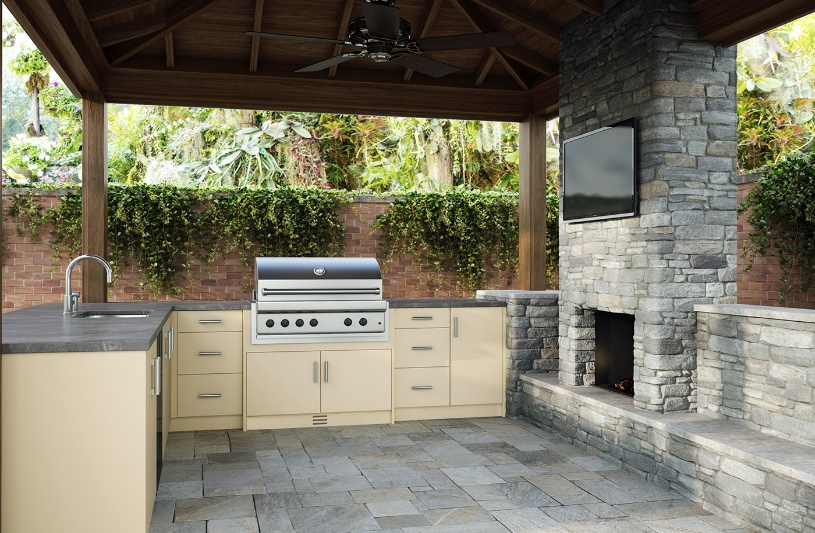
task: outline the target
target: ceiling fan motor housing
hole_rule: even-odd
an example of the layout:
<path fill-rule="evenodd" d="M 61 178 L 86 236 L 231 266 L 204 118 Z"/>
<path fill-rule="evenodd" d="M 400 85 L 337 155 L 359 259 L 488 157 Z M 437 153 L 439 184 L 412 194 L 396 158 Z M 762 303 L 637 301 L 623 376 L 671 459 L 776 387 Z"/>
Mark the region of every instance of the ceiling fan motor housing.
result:
<path fill-rule="evenodd" d="M 364 17 L 360 17 L 351 21 L 348 26 L 348 41 L 362 45 L 367 45 L 368 50 L 371 51 L 379 45 L 388 45 L 388 52 L 395 47 L 404 48 L 410 40 L 412 28 L 411 24 L 403 19 L 400 19 L 399 30 L 399 35 L 396 41 L 392 42 L 371 36 Z"/>
<path fill-rule="evenodd" d="M 395 4 L 395 0 L 362 0 L 366 3 L 376 4 L 388 6 L 392 6 Z"/>

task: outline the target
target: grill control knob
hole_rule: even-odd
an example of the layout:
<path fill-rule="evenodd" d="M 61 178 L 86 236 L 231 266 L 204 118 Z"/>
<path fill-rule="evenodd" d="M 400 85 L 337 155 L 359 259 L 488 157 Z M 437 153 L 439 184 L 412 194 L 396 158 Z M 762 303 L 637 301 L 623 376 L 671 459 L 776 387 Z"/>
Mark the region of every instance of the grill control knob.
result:
<path fill-rule="evenodd" d="M 312 327 L 316 327 L 318 324 L 318 323 L 317 319 L 312 319 L 310 320 L 310 324 Z"/>
<path fill-rule="evenodd" d="M 283 319 L 280 324 L 281 324 L 282 328 L 283 326 L 284 328 L 289 326 L 289 320 L 285 319 Z"/>
<path fill-rule="evenodd" d="M 367 324 L 368 322 L 366 318 L 362 318 L 359 320 L 359 324 L 362 326 L 368 325 Z"/>
<path fill-rule="evenodd" d="M 304 321 L 301 319 L 297 319 L 295 323 L 295 324 L 297 327 L 301 327 L 304 325 Z"/>
<path fill-rule="evenodd" d="M 274 320 L 270 319 L 268 319 L 267 321 L 266 319 L 265 325 L 270 328 L 274 326 L 275 324 Z"/>
<path fill-rule="evenodd" d="M 353 322 L 350 318 L 346 318 L 344 321 L 344 324 L 347 326 L 351 326 Z"/>

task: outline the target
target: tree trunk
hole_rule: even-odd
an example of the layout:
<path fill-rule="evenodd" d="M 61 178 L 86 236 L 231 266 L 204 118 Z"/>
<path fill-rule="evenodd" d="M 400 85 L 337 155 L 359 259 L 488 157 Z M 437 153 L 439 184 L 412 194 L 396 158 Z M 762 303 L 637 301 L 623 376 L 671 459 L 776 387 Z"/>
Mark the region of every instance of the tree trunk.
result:
<path fill-rule="evenodd" d="M 452 188 L 454 182 L 452 168 L 452 151 L 446 139 L 433 138 L 426 147 L 425 151 L 427 163 L 428 178 L 434 183 L 436 190 L 442 190 Z"/>
<path fill-rule="evenodd" d="M 42 130 L 40 117 L 39 102 L 39 89 L 35 86 L 32 91 L 32 106 L 31 111 L 32 129 L 35 136 L 39 136 L 42 134 Z"/>

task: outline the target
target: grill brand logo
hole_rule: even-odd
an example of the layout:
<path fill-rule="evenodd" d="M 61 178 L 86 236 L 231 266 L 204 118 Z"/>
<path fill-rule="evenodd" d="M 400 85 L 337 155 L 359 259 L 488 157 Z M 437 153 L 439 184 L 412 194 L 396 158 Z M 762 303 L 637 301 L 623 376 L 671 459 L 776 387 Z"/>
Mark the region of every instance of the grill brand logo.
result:
<path fill-rule="evenodd" d="M 313 271 L 315 275 L 319 276 L 323 276 L 326 272 L 326 270 L 324 268 L 320 267 L 316 267 Z"/>

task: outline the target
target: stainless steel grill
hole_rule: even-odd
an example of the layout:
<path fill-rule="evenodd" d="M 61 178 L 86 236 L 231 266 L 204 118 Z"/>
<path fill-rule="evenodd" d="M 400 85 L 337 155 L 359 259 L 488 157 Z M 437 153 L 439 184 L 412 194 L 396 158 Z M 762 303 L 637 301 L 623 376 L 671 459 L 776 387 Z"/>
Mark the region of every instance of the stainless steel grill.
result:
<path fill-rule="evenodd" d="M 256 291 L 252 306 L 252 342 L 256 344 L 284 343 L 388 341 L 387 315 L 388 303 L 382 300 L 382 278 L 378 262 L 373 258 L 302 258 L 258 257 L 256 261 Z"/>

